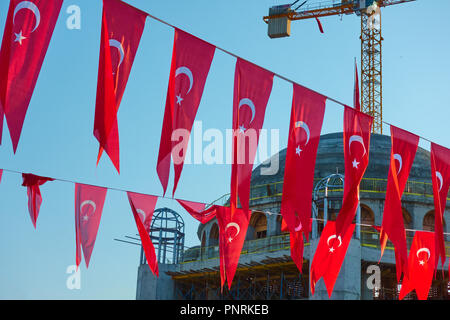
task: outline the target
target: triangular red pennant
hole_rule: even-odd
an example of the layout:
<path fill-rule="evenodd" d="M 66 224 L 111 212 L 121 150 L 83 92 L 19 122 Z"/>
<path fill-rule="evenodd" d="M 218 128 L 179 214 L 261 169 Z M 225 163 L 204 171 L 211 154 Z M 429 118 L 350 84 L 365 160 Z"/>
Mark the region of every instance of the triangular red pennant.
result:
<path fill-rule="evenodd" d="M 351 224 L 346 230 L 342 237 L 337 234 L 336 225 L 335 221 L 328 221 L 322 233 L 312 261 L 310 273 L 310 283 L 312 296 L 314 293 L 316 284 L 321 277 L 323 277 L 326 288 L 327 288 L 328 296 L 331 297 L 332 293 L 349 245 L 354 231 L 355 225 Z"/>
<path fill-rule="evenodd" d="M 119 141 L 117 114 L 125 89 L 144 28 L 147 14 L 118 0 L 104 0 L 102 22 L 100 56 L 98 75 L 97 93 L 94 126 L 94 135 L 100 143 L 97 165 L 103 152 L 106 151 L 118 172 L 120 172 Z"/>
<path fill-rule="evenodd" d="M 395 249 L 397 276 L 397 281 L 399 281 L 402 273 L 406 274 L 408 272 L 407 249 L 405 230 L 403 220 L 403 215 L 401 199 L 415 156 L 418 147 L 419 137 L 401 129 L 391 126 L 391 156 L 390 163 L 383 216 L 380 238 L 381 250 L 381 256 L 382 258 L 388 237 L 394 245 Z"/>
<path fill-rule="evenodd" d="M 160 146 L 158 157 L 157 172 L 165 194 L 167 189 L 170 170 L 170 160 L 172 157 L 174 164 L 174 184 L 172 195 L 174 195 L 182 172 L 187 147 L 192 126 L 196 116 L 215 51 L 215 47 L 208 43 L 185 32 L 175 28 L 175 33 L 171 66 L 163 124 L 161 135 Z M 187 135 L 182 137 L 182 141 L 172 141 L 172 134 L 177 130 L 183 130 Z M 182 148 L 174 147 L 181 144 Z"/>
<path fill-rule="evenodd" d="M 430 232 L 416 231 L 410 250 L 409 257 L 409 272 L 407 276 L 403 277 L 402 285 L 400 291 L 399 299 L 401 300 L 410 292 L 415 289 L 417 296 L 420 300 L 426 300 L 432 283 L 433 276 L 435 269 L 435 238 L 434 233 Z"/>
<path fill-rule="evenodd" d="M 36 0 L 30 1 L 10 0 L 10 4 L 5 27 L 0 54 L 0 111 L 0 130 L 2 126 L 4 113 L 8 126 L 13 146 L 14 153 L 16 152 L 26 114 L 55 26 L 64 0 Z"/>
<path fill-rule="evenodd" d="M 106 197 L 107 189 L 102 187 L 81 184 L 75 183 L 75 217 L 76 239 L 76 264 L 78 268 L 81 261 L 81 249 L 82 247 L 86 266 L 88 267 L 96 239 L 97 234 L 102 214 L 104 203 Z"/>
<path fill-rule="evenodd" d="M 23 181 L 22 186 L 27 186 L 28 204 L 28 208 L 31 219 L 34 227 L 36 228 L 36 224 L 39 213 L 40 207 L 42 202 L 42 198 L 39 186 L 42 185 L 48 181 L 52 181 L 55 179 L 45 177 L 35 176 L 37 175 L 22 173 Z"/>
<path fill-rule="evenodd" d="M 159 272 L 158 263 L 153 244 L 149 235 L 150 231 L 152 218 L 158 197 L 157 196 L 145 195 L 131 192 L 127 192 L 127 194 L 132 211 L 138 230 L 148 265 L 152 272 L 158 276 L 159 276 Z"/>

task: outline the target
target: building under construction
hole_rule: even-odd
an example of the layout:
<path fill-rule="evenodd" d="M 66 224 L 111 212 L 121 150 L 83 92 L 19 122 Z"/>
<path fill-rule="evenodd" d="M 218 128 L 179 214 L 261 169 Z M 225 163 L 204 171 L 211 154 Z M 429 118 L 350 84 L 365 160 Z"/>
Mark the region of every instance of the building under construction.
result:
<path fill-rule="evenodd" d="M 309 242 L 305 243 L 303 267 L 301 274 L 290 257 L 289 233 L 282 233 L 280 210 L 286 149 L 273 157 L 279 157 L 280 171 L 275 175 L 260 175 L 263 164 L 253 171 L 250 206 L 253 212 L 231 291 L 225 286 L 221 292 L 219 268 L 219 229 L 217 220 L 213 219 L 204 225 L 200 224 L 197 232 L 201 245 L 183 251 L 184 225 L 180 216 L 169 209 L 160 209 L 155 216 L 151 234 L 159 259 L 159 278 L 154 277 L 146 264 L 145 257 L 141 254 L 137 283 L 137 299 L 230 299 L 234 300 L 269 299 L 329 299 L 323 281 L 319 280 L 313 297 L 309 291 L 309 268 L 322 230 L 327 220 L 335 220 L 342 203 L 344 172 L 343 137 L 341 133 L 321 135 L 315 171 L 315 185 L 312 197 L 312 208 L 313 227 Z M 360 204 L 355 219 L 356 227 L 332 295 L 331 299 L 369 300 L 376 299 L 398 299 L 401 284 L 397 284 L 394 251 L 390 241 L 380 262 L 379 233 L 370 226 L 381 225 L 389 165 L 391 145 L 389 136 L 373 134 L 371 138 L 370 161 L 360 188 Z M 402 200 L 403 215 L 407 236 L 408 248 L 410 247 L 415 230 L 434 230 L 434 207 L 429 152 L 419 147 Z M 448 273 L 437 272 L 428 299 L 450 299 Z M 449 233 L 449 228 L 445 222 L 450 218 L 446 211 L 444 217 L 444 232 Z M 227 203 L 229 195 L 225 195 L 215 203 L 223 205 Z M 447 256 L 450 256 L 450 238 L 446 235 Z M 171 213 L 161 220 L 156 217 L 162 212 Z M 379 271 L 380 282 L 373 281 L 373 275 Z M 417 299 L 413 291 L 404 299 Z M 448 258 L 444 269 L 448 271 Z"/>

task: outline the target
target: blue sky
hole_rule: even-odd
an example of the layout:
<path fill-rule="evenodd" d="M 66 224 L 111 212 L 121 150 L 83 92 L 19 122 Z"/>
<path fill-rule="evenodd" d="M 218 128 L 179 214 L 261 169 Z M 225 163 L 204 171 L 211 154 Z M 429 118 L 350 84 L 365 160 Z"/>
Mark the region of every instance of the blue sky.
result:
<path fill-rule="evenodd" d="M 96 168 L 98 144 L 92 133 L 93 129 L 102 8 L 100 0 L 65 0 L 27 115 L 17 153 L 13 154 L 8 130 L 5 124 L 0 152 L 0 168 L 144 193 L 162 195 L 162 189 L 156 174 L 156 164 L 173 43 L 173 29 L 148 17 L 145 29 L 118 115 L 121 147 L 121 175 L 117 174 L 109 159 L 105 155 Z M 112 239 L 136 234 L 136 228 L 125 193 L 109 189 L 89 270 L 81 266 L 81 290 L 68 290 L 66 268 L 75 263 L 74 184 L 59 181 L 51 182 L 41 187 L 43 202 L 35 231 L 28 215 L 26 189 L 21 186 L 22 178 L 17 173 L 4 172 L 0 187 L 0 299 L 135 299 L 139 247 L 116 242 Z M 321 19 L 326 34 L 319 33 L 315 20 L 293 22 L 291 38 L 271 39 L 267 36 L 267 26 L 262 19 L 270 6 L 285 3 L 278 0 L 220 1 L 204 0 L 184 1 L 180 0 L 166 1 L 128 0 L 127 2 L 201 38 L 283 76 L 342 102 L 352 105 L 354 57 L 360 56 L 360 18 L 354 15 Z M 383 57 L 383 120 L 450 148 L 450 135 L 446 132 L 450 115 L 450 39 L 447 25 L 450 2 L 446 0 L 419 1 L 382 9 Z M 217 129 L 224 132 L 231 127 L 233 82 L 235 58 L 220 51 L 216 51 L 197 116 L 204 129 Z M 230 165 L 185 165 L 176 195 L 179 198 L 208 203 L 229 192 Z M 280 149 L 286 145 L 292 94 L 292 85 L 276 77 L 266 113 L 264 128 L 280 130 Z M 156 207 L 170 206 L 181 214 L 186 224 L 186 247 L 199 244 L 196 233 L 198 223 L 171 200 L 160 199 Z M 342 131 L 342 107 L 328 101 L 322 133 Z M 81 7 L 81 30 L 70 30 L 66 27 L 67 9 L 71 4 Z M 2 36 L 9 2 L 0 1 L 0 31 Z M 429 150 L 429 144 L 422 140 L 421 146 Z"/>

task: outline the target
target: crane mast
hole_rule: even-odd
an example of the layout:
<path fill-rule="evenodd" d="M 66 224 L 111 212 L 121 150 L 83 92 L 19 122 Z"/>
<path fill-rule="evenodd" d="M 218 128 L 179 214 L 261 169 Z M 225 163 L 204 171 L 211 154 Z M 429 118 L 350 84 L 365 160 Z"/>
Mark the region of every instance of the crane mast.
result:
<path fill-rule="evenodd" d="M 383 111 L 382 88 L 382 44 L 383 38 L 381 32 L 381 12 L 380 8 L 414 1 L 416 0 L 335 0 L 333 1 L 324 1 L 308 4 L 305 0 L 297 9 L 292 9 L 293 5 L 289 4 L 285 5 L 271 7 L 269 11 L 269 16 L 262 17 L 268 25 L 268 35 L 272 38 L 276 38 L 290 36 L 290 25 L 291 21 L 303 20 L 338 15 L 344 15 L 355 14 L 361 18 L 361 50 L 360 73 L 361 111 L 374 117 L 373 132 L 383 134 Z"/>

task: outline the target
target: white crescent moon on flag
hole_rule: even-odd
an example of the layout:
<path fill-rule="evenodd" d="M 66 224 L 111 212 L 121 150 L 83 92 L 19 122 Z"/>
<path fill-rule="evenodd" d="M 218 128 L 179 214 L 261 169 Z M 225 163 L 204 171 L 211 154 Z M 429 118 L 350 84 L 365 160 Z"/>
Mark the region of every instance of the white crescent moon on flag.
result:
<path fill-rule="evenodd" d="M 302 224 L 300 221 L 298 225 L 295 229 L 296 233 L 297 232 L 301 230 L 302 230 Z"/>
<path fill-rule="evenodd" d="M 187 95 L 191 90 L 194 82 L 193 75 L 190 69 L 186 67 L 182 66 L 177 69 L 175 73 L 175 77 L 176 77 L 181 74 L 186 74 L 184 75 L 188 76 L 190 83 L 189 90 L 188 88 Z"/>
<path fill-rule="evenodd" d="M 235 235 L 234 236 L 229 238 L 229 241 L 230 243 L 233 239 L 237 237 L 240 232 L 240 228 L 239 224 L 232 222 L 228 224 L 225 229 L 225 233 L 230 227 L 235 227 L 237 231 Z"/>
<path fill-rule="evenodd" d="M 427 261 L 428 261 L 431 255 L 431 253 L 429 249 L 427 248 L 422 248 L 418 250 L 417 251 L 416 255 L 418 259 L 420 253 L 422 252 L 426 252 L 428 256 Z"/>
<path fill-rule="evenodd" d="M 145 210 L 144 212 L 142 209 L 136 209 L 136 211 L 138 214 L 143 224 L 145 222 L 146 216 Z"/>
<path fill-rule="evenodd" d="M 84 206 L 87 205 L 91 205 L 93 209 L 93 213 L 95 213 L 96 209 L 96 205 L 94 201 L 90 200 L 86 200 L 82 202 L 80 206 L 80 211 L 82 211 Z"/>
<path fill-rule="evenodd" d="M 441 191 L 443 186 L 443 179 L 442 174 L 438 171 L 436 171 L 436 175 L 437 179 L 441 182 L 440 183 L 439 191 Z"/>
<path fill-rule="evenodd" d="M 255 106 L 252 100 L 251 100 L 247 98 L 244 98 L 240 100 L 238 109 L 239 108 L 240 110 L 241 106 L 245 105 L 249 106 L 252 112 L 252 117 L 250 123 L 254 120 L 254 118 L 256 111 Z"/>
<path fill-rule="evenodd" d="M 310 131 L 308 126 L 307 123 L 306 123 L 302 121 L 297 121 L 295 124 L 295 128 L 299 128 L 299 127 L 304 129 L 307 135 L 307 140 L 305 145 L 307 145 L 310 139 Z"/>
<path fill-rule="evenodd" d="M 402 158 L 400 154 L 394 154 L 394 159 L 398 161 L 399 161 L 399 168 L 397 174 L 397 175 L 401 172 L 402 166 Z"/>
<path fill-rule="evenodd" d="M 119 68 L 122 63 L 124 59 L 124 49 L 122 43 L 114 39 L 110 39 L 109 41 L 109 45 L 118 49 L 120 56 L 120 60 L 118 65 L 117 68 Z"/>
<path fill-rule="evenodd" d="M 15 8 L 13 18 L 13 25 L 14 23 L 15 17 L 18 12 L 19 11 L 23 9 L 28 9 L 33 12 L 34 16 L 35 14 L 36 21 L 34 29 L 31 31 L 33 32 L 36 30 L 40 23 L 40 19 L 41 19 L 39 8 L 33 3 L 29 1 L 21 1 Z"/>
<path fill-rule="evenodd" d="M 329 246 L 330 239 L 331 240 L 335 238 L 337 238 L 339 240 L 339 244 L 338 248 L 339 247 L 342 245 L 342 241 L 341 236 L 337 237 L 334 233 L 334 235 L 331 235 L 327 240 L 327 245 Z"/>
<path fill-rule="evenodd" d="M 361 136 L 357 135 L 354 135 L 350 137 L 349 142 L 349 149 L 350 149 L 352 142 L 358 142 L 363 146 L 364 150 L 364 156 L 367 153 L 366 150 L 363 139 Z"/>

